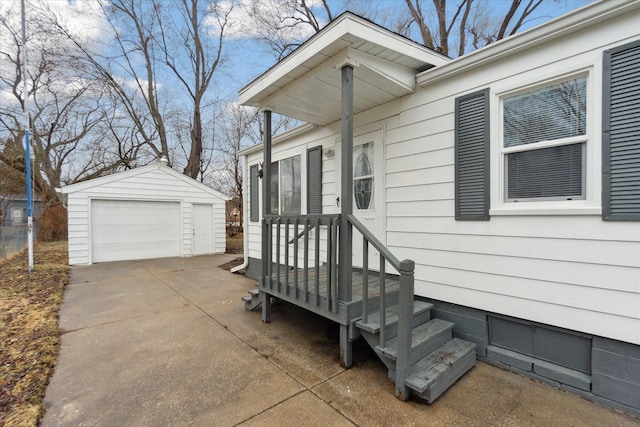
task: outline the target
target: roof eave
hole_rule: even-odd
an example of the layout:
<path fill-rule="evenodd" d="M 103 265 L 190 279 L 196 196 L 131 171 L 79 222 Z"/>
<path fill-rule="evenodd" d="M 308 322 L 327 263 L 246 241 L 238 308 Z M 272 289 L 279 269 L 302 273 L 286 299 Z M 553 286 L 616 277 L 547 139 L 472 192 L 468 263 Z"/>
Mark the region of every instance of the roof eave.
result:
<path fill-rule="evenodd" d="M 258 107 L 262 106 L 262 100 L 266 97 L 263 92 L 289 73 L 345 35 L 349 35 L 366 40 L 423 62 L 425 66 L 439 66 L 447 63 L 452 60 L 445 56 L 390 31 L 354 14 L 348 12 L 343 14 L 289 55 L 244 87 L 239 92 L 240 104 Z"/>
<path fill-rule="evenodd" d="M 426 87 L 453 76 L 502 59 L 517 53 L 552 41 L 572 33 L 631 11 L 640 8 L 640 0 L 627 0 L 611 1 L 603 0 L 588 5 L 531 29 L 504 39 L 453 60 L 448 64 L 433 68 L 418 74 L 416 78 L 418 87 Z"/>

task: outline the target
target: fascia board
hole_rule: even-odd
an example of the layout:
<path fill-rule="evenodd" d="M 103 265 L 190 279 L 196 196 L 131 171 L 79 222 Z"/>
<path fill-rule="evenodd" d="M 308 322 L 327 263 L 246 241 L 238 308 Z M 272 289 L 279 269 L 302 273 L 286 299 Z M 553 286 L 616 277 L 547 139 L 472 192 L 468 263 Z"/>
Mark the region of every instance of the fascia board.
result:
<path fill-rule="evenodd" d="M 604 0 L 589 5 L 541 25 L 489 45 L 485 47 L 453 60 L 448 64 L 422 72 L 417 77 L 417 83 L 419 87 L 425 87 L 456 75 L 505 58 L 525 50 L 541 45 L 596 24 L 616 17 L 640 8 L 640 0 L 624 0 L 610 1 Z"/>
<path fill-rule="evenodd" d="M 147 172 L 148 171 L 159 167 L 159 163 L 155 163 L 121 172 L 73 184 L 60 188 L 60 192 L 63 194 L 67 194 L 85 190 L 101 185 L 107 184 L 113 182 L 123 179 L 136 176 Z"/>
<path fill-rule="evenodd" d="M 276 136 L 272 140 L 272 146 L 288 140 L 294 137 L 305 133 L 317 128 L 317 126 L 309 123 L 304 124 Z M 262 151 L 263 147 L 263 143 L 258 143 L 242 150 L 238 152 L 238 156 L 246 156 L 252 154 L 256 152 Z"/>
<path fill-rule="evenodd" d="M 131 178 L 157 169 L 183 181 L 186 183 L 206 192 L 211 195 L 224 200 L 230 200 L 230 197 L 211 188 L 167 166 L 162 166 L 159 162 L 130 170 L 74 184 L 60 188 L 60 193 L 65 194 L 70 194 L 118 181 Z"/>
<path fill-rule="evenodd" d="M 167 166 L 164 166 L 160 168 L 164 172 L 171 175 L 196 188 L 200 190 L 208 193 L 216 197 L 220 198 L 224 200 L 229 200 L 232 198 L 204 184 L 199 182 L 194 179 L 183 174 Z"/>
<path fill-rule="evenodd" d="M 395 51 L 401 54 L 435 66 L 443 65 L 452 60 L 447 57 L 437 53 L 403 37 L 351 14 L 347 13 L 332 23 L 315 37 L 313 37 L 303 45 L 239 91 L 239 102 L 243 105 L 259 106 L 264 103 L 259 99 L 261 93 L 280 79 L 344 36 L 349 35 L 377 44 L 381 47 Z"/>

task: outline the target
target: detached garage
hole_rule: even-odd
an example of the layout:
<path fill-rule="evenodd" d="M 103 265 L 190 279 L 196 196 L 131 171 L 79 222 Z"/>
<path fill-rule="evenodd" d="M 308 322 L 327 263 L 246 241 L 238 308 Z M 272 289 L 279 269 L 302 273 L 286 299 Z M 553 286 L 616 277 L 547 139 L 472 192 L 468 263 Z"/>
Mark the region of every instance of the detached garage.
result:
<path fill-rule="evenodd" d="M 65 195 L 68 214 L 69 264 L 74 265 L 123 260 L 187 256 L 218 253 L 224 253 L 226 244 L 225 235 L 225 203 L 228 197 L 166 166 L 166 161 L 155 164 L 67 186 L 59 190 Z"/>

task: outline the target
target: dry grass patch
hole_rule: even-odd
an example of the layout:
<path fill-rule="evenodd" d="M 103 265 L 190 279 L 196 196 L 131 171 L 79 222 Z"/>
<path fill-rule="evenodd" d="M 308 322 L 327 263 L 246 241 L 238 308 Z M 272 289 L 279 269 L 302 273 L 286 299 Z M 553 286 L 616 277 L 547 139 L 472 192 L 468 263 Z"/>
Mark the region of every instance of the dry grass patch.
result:
<path fill-rule="evenodd" d="M 46 385 L 56 363 L 59 342 L 58 313 L 62 299 L 64 287 L 68 282 L 67 242 L 38 243 L 34 249 L 34 270 L 28 273 L 27 251 L 24 251 L 8 260 L 0 261 L 0 425 L 36 425 L 44 412 L 42 404 Z"/>

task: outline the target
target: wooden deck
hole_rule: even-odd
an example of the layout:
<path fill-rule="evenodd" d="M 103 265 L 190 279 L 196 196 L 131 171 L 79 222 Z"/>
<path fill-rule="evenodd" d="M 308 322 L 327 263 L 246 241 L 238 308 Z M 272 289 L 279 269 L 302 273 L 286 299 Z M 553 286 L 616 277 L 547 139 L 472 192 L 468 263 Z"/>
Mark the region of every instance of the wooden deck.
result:
<path fill-rule="evenodd" d="M 351 292 L 351 301 L 343 301 L 338 297 L 339 291 L 336 278 L 327 264 L 316 268 L 308 268 L 305 275 L 305 270 L 301 268 L 296 269 L 282 265 L 273 265 L 270 283 L 262 283 L 259 289 L 273 296 L 311 310 L 323 316 L 343 323 L 358 317 L 362 310 L 362 303 L 365 293 L 368 295 L 368 309 L 377 309 L 379 304 L 379 297 L 383 286 L 387 303 L 394 303 L 399 290 L 399 276 L 386 275 L 383 284 L 378 272 L 372 271 L 365 275 L 361 269 L 352 271 Z"/>

